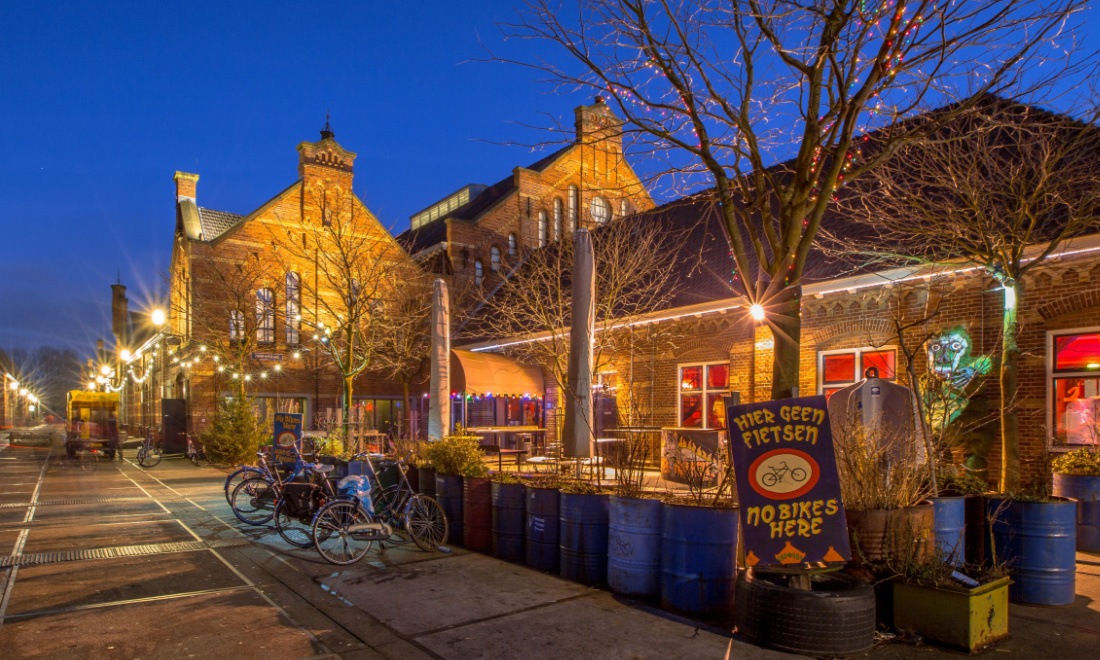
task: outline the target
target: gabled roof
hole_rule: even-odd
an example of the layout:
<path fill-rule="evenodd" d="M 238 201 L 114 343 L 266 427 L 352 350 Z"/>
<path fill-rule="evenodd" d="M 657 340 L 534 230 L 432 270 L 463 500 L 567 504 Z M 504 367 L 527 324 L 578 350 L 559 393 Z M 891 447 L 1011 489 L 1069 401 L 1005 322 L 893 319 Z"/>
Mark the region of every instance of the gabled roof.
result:
<path fill-rule="evenodd" d="M 445 219 L 452 218 L 467 221 L 476 221 L 478 217 L 516 190 L 515 175 L 511 175 L 488 187 L 465 204 L 436 220 L 422 226 L 418 230 L 409 229 L 397 236 L 397 240 L 412 255 L 446 240 Z M 524 169 L 538 172 L 542 172 L 575 146 L 575 143 L 570 143 L 547 155 Z"/>
<path fill-rule="evenodd" d="M 239 222 L 244 216 L 242 215 L 199 207 L 199 216 L 202 229 L 202 238 L 206 241 L 212 241 L 227 231 Z"/>

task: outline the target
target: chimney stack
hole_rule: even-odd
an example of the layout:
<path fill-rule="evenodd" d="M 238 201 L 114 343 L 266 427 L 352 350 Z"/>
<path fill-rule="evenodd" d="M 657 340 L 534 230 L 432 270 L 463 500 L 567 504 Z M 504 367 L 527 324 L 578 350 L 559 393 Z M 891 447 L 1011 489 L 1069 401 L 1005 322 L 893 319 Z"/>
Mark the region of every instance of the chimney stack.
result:
<path fill-rule="evenodd" d="M 116 345 L 120 347 L 126 347 L 130 342 L 128 300 L 125 295 L 126 291 L 126 287 L 119 282 L 111 286 L 112 292 L 112 333 L 114 334 Z"/>
<path fill-rule="evenodd" d="M 614 113 L 602 97 L 597 95 L 594 100 L 593 105 L 575 107 L 575 118 L 576 140 L 578 144 L 582 144 L 605 141 L 613 143 L 617 146 L 615 152 L 621 152 L 622 130 L 623 123 Z"/>
<path fill-rule="evenodd" d="M 176 183 L 176 202 L 178 203 L 184 200 L 189 200 L 194 203 L 196 200 L 196 192 L 199 175 L 177 171 L 174 176 L 174 180 Z"/>

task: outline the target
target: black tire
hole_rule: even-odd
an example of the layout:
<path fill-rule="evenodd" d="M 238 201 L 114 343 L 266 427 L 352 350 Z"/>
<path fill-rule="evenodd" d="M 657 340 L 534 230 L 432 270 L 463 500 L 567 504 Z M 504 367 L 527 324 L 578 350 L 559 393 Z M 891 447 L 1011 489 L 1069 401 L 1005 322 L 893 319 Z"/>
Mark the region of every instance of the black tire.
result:
<path fill-rule="evenodd" d="M 139 452 L 139 464 L 143 467 L 150 468 L 156 466 L 161 461 L 162 453 L 155 447 L 148 449 L 144 449 Z"/>
<path fill-rule="evenodd" d="M 246 480 L 252 478 L 267 478 L 262 470 L 249 466 L 245 466 L 232 473 L 227 477 L 224 490 L 227 503 L 232 504 L 231 498 L 233 490 L 241 483 Z"/>
<path fill-rule="evenodd" d="M 838 572 L 811 576 L 811 591 L 794 589 L 787 586 L 785 575 L 762 573 L 748 568 L 736 582 L 735 607 L 735 620 L 738 632 L 756 644 L 779 650 L 821 657 L 839 657 L 866 653 L 874 643 L 876 617 L 874 591 L 870 585 Z"/>
<path fill-rule="evenodd" d="M 279 500 L 274 509 L 274 519 L 275 527 L 280 536 L 289 544 L 302 548 L 306 548 L 314 545 L 312 526 L 296 517 L 289 514 L 285 511 L 284 500 Z"/>
<path fill-rule="evenodd" d="M 276 502 L 276 491 L 271 482 L 261 478 L 252 478 L 241 482 L 236 486 L 230 499 L 230 505 L 236 517 L 244 523 L 252 525 L 263 525 L 272 519 Z"/>
<path fill-rule="evenodd" d="M 442 509 L 434 499 L 422 494 L 417 494 L 410 499 L 404 518 L 404 525 L 407 532 L 417 546 L 426 551 L 436 551 L 442 545 L 446 543 L 449 531 L 447 519 Z"/>
<path fill-rule="evenodd" d="M 356 532 L 348 530 L 351 526 L 374 523 L 373 517 L 353 501 L 337 500 L 325 505 L 315 517 L 312 526 L 313 542 L 320 555 L 328 562 L 339 565 L 349 565 L 357 562 L 371 549 L 374 531 Z"/>

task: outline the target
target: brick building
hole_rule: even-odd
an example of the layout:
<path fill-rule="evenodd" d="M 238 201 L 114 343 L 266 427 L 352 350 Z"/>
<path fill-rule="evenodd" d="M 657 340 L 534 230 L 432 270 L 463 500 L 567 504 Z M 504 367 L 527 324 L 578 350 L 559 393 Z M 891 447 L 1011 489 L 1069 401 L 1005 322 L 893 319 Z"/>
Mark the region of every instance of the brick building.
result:
<path fill-rule="evenodd" d="M 504 264 L 515 263 L 522 252 L 570 237 L 574 227 L 606 222 L 653 208 L 654 202 L 623 155 L 621 122 L 599 96 L 593 104 L 575 108 L 575 140 L 527 167 L 515 167 L 509 176 L 492 185 L 469 184 L 411 216 L 411 228 L 396 237 L 429 272 L 453 277 L 456 282 L 491 288 L 501 277 Z"/>
<path fill-rule="evenodd" d="M 125 367 L 137 385 L 124 419 L 133 427 L 154 422 L 166 399 L 182 403 L 188 432 L 199 433 L 210 424 L 220 397 L 231 396 L 241 386 L 256 402 L 256 414 L 270 422 L 275 411 L 304 413 L 306 429 L 319 424 L 321 416 L 333 417 L 341 406 L 342 379 L 316 340 L 319 329 L 333 325 L 319 300 L 345 296 L 318 274 L 318 256 L 305 246 L 321 227 L 338 226 L 340 232 L 372 250 L 371 257 L 381 264 L 401 263 L 415 268 L 406 253 L 352 191 L 355 154 L 342 148 L 327 125 L 319 141 L 298 144 L 298 179 L 252 212 L 242 215 L 200 207 L 197 192 L 198 174 L 176 172 L 176 216 L 166 323 L 161 332 L 139 346 L 131 346 L 132 355 Z M 353 404 L 368 428 L 388 429 L 404 418 L 401 387 L 369 371 L 355 378 Z M 115 290 L 115 306 L 124 301 L 124 288 Z M 129 341 L 121 331 L 115 333 L 120 346 Z"/>

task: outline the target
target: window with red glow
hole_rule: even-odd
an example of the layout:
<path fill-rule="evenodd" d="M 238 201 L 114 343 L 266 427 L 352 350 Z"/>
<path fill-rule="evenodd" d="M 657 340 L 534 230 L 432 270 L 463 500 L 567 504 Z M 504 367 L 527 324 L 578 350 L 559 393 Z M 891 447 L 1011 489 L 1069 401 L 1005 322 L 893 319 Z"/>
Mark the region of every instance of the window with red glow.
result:
<path fill-rule="evenodd" d="M 703 424 L 701 407 L 702 403 L 702 395 L 698 394 L 684 394 L 681 399 L 681 418 L 680 423 L 681 427 L 701 427 Z"/>
<path fill-rule="evenodd" d="M 717 429 L 725 428 L 724 397 L 729 395 L 730 382 L 729 363 L 718 363 L 717 364 L 684 366 L 680 367 L 680 409 L 679 420 L 682 427 Z"/>
<path fill-rule="evenodd" d="M 852 353 L 843 353 L 828 355 L 824 356 L 822 361 L 824 377 L 823 382 L 827 383 L 850 382 L 854 380 L 855 376 L 856 353 Z"/>
<path fill-rule="evenodd" d="M 692 367 L 683 367 L 681 370 L 681 389 L 685 391 L 699 390 L 702 389 L 702 384 L 703 366 L 694 366 Z"/>
<path fill-rule="evenodd" d="M 713 365 L 707 366 L 707 389 L 728 389 L 729 385 L 729 366 L 725 364 Z"/>
<path fill-rule="evenodd" d="M 866 375 L 868 368 L 873 367 L 877 369 L 879 378 L 892 379 L 896 377 L 895 368 L 896 350 L 888 350 L 866 351 L 861 354 L 861 365 L 860 376 Z"/>
<path fill-rule="evenodd" d="M 707 428 L 716 429 L 723 429 L 726 427 L 725 402 L 726 393 L 709 393 L 707 396 Z"/>
<path fill-rule="evenodd" d="M 1090 334 L 1079 334 L 1055 337 L 1054 342 L 1055 357 L 1054 362 L 1054 369 L 1061 372 L 1068 371 L 1100 371 L 1100 334 L 1092 333 Z"/>
<path fill-rule="evenodd" d="M 860 348 L 818 354 L 818 366 L 820 381 L 818 391 L 828 398 L 838 391 L 863 379 L 867 368 L 874 367 L 878 370 L 878 377 L 887 380 L 896 380 L 896 348 Z"/>

